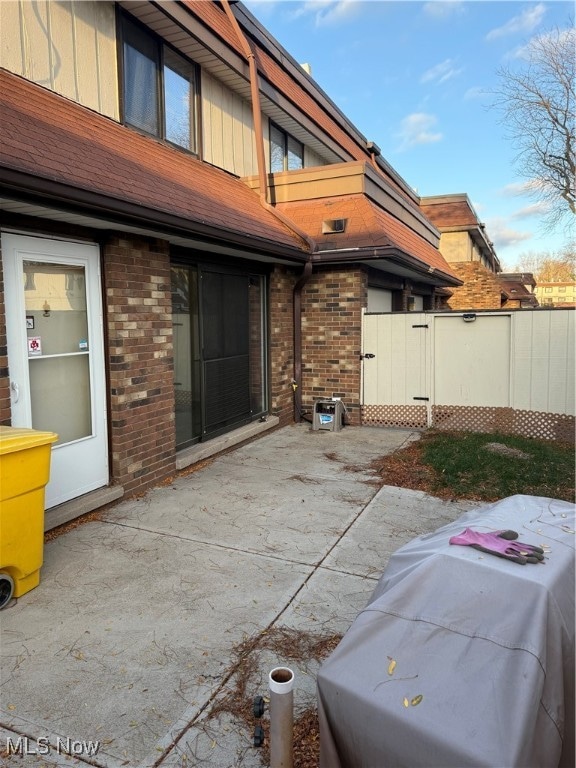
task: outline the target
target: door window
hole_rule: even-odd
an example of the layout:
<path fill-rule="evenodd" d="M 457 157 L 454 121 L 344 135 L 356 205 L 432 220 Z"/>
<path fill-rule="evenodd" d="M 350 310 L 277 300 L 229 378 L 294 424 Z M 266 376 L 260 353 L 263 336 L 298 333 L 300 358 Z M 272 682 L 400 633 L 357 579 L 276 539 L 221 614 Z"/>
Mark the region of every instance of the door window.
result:
<path fill-rule="evenodd" d="M 36 429 L 56 432 L 59 436 L 58 445 L 90 436 L 92 431 L 89 346 L 85 270 L 83 266 L 29 261 L 23 261 L 23 271 L 29 377 L 32 413 L 32 426 Z"/>

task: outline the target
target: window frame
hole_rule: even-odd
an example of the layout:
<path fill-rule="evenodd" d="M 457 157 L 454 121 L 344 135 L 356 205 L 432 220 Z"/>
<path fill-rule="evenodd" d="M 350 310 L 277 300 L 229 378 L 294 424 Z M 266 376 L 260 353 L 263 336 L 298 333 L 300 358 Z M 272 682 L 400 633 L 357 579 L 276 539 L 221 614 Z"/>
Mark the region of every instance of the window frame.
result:
<path fill-rule="evenodd" d="M 291 170 L 300 170 L 304 168 L 304 153 L 305 147 L 303 143 L 298 140 L 279 125 L 270 120 L 269 121 L 269 165 L 271 173 L 276 173 L 285 172 Z M 272 130 L 275 130 L 282 135 L 283 141 L 283 166 L 282 170 L 273 170 L 272 155 L 273 144 L 272 139 Z M 289 153 L 289 142 L 291 141 L 298 145 L 301 149 L 301 159 L 302 165 L 297 169 L 291 169 L 288 167 Z"/>
<path fill-rule="evenodd" d="M 120 119 L 122 124 L 144 135 L 152 137 L 165 143 L 174 148 L 200 158 L 201 147 L 200 118 L 200 66 L 151 30 L 138 19 L 122 9 L 117 9 L 117 52 L 118 64 Z M 124 48 L 126 42 L 125 25 L 131 25 L 140 34 L 154 44 L 157 54 L 155 65 L 156 70 L 155 85 L 157 92 L 157 113 L 158 133 L 151 132 L 129 121 L 126 114 L 126 101 L 125 80 L 126 70 Z M 165 59 L 166 48 L 190 67 L 191 74 L 190 83 L 191 88 L 190 109 L 190 148 L 166 138 L 167 130 L 166 118 Z"/>

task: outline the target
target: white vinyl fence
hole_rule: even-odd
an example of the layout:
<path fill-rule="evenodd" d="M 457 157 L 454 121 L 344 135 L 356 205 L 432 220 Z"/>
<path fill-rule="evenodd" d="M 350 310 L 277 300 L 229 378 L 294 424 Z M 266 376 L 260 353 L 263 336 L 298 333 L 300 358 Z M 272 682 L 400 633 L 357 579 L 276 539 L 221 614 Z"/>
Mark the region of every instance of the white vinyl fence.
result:
<path fill-rule="evenodd" d="M 460 313 L 403 313 L 365 314 L 363 324 L 363 348 L 362 419 L 364 424 L 419 428 L 430 426 L 447 429 L 510 433 L 559 440 L 574 440 L 575 391 L 575 311 L 570 309 L 528 310 Z"/>

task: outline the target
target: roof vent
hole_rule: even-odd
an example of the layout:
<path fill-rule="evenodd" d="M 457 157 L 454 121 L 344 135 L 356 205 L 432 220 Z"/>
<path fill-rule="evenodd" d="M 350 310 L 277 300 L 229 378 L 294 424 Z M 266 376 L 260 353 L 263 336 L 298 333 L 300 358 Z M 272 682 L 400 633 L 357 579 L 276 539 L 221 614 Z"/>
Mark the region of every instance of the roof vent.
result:
<path fill-rule="evenodd" d="M 330 234 L 341 233 L 345 232 L 347 221 L 347 219 L 332 219 L 330 220 L 324 220 L 322 223 L 322 234 Z"/>

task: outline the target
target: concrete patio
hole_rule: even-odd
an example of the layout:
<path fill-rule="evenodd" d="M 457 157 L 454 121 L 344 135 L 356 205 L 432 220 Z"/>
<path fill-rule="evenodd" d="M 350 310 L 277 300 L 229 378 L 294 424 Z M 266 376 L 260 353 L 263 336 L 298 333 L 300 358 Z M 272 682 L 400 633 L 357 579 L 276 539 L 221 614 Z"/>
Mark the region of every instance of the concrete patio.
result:
<path fill-rule="evenodd" d="M 442 501 L 419 492 L 376 484 L 368 466 L 373 459 L 396 450 L 420 436 L 414 431 L 347 427 L 340 432 L 312 431 L 308 425 L 295 425 L 273 432 L 149 492 L 145 497 L 123 501 L 107 509 L 97 521 L 87 522 L 47 543 L 40 586 L 3 609 L 1 617 L 1 710 L 0 753 L 14 766 L 81 766 L 116 767 L 260 766 L 260 754 L 252 745 L 252 729 L 224 711 L 214 718 L 209 712 L 235 684 L 235 647 L 269 629 L 297 630 L 313 637 L 343 633 L 368 600 L 391 553 L 407 541 L 455 519 L 475 504 Z M 280 663 L 295 671 L 295 706 L 298 711 L 314 702 L 317 661 L 279 657 L 266 650 L 259 654 L 246 696 L 267 695 L 267 671 Z M 7 758 L 6 746 L 18 753 Z"/>

